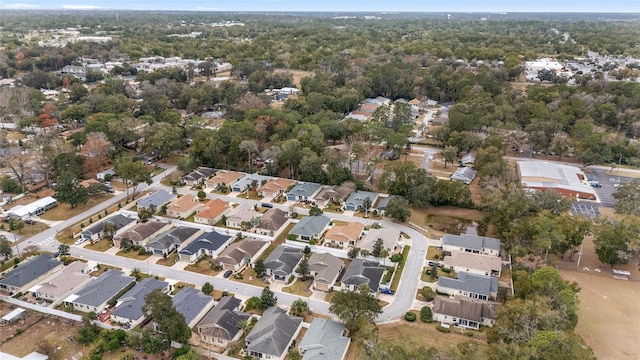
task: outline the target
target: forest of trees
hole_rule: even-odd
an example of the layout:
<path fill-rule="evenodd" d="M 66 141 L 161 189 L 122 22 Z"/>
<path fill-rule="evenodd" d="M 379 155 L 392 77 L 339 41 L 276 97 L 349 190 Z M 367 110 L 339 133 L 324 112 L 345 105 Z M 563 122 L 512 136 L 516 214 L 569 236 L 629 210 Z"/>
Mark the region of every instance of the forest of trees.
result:
<path fill-rule="evenodd" d="M 87 194 L 77 192 L 76 180 L 111 163 L 127 182 L 127 192 L 135 197 L 136 185 L 151 181 L 147 167 L 131 158 L 132 150 L 142 146 L 164 158 L 180 154 L 179 169 L 185 173 L 199 166 L 256 172 L 255 159 L 268 159 L 266 173 L 335 186 L 352 180 L 359 189 L 372 188 L 397 196 L 389 205 L 391 215 L 402 222 L 410 216 L 409 207 L 450 206 L 479 209 L 484 215 L 477 232 L 501 237 L 505 250 L 516 256 L 573 258 L 585 236 L 592 235 L 601 261 L 612 266 L 640 259 L 638 182 L 624 184 L 616 195 L 621 221 L 596 221 L 568 215 L 571 202 L 552 193 L 529 193 L 520 186 L 515 169 L 503 156 L 574 157 L 584 164 L 640 165 L 640 82 L 604 80 L 604 69 L 575 76 L 575 86 L 552 76 L 551 82 L 519 88 L 512 85 L 523 80 L 523 62 L 543 55 L 564 59 L 584 57 L 587 49 L 605 55 L 640 56 L 636 23 L 624 21 L 626 14 L 604 22 L 585 15 L 524 17 L 518 14 L 481 21 L 464 14 L 449 22 L 440 15 L 390 15 L 379 21 L 330 19 L 323 15 L 271 15 L 267 14 L 80 12 L 29 13 L 5 11 L 0 19 L 4 51 L 0 52 L 0 76 L 19 78 L 16 88 L 0 88 L 0 121 L 17 123 L 24 131 L 34 127 L 49 128 L 0 157 L 0 166 L 6 166 L 17 180 L 3 179 L 0 185 L 17 193 L 26 187 L 29 161 L 33 159 L 62 200 L 76 206 L 86 203 Z M 573 331 L 577 321 L 577 285 L 564 282 L 553 268 L 514 268 L 515 299 L 507 302 L 488 336 L 490 347 L 486 358 L 589 358 L 593 356 Z M 381 96 L 394 99 L 430 99 L 450 104 L 447 123 L 431 134 L 432 145 L 441 146 L 443 160 L 454 164 L 460 155 L 475 151 L 481 196 L 475 201 L 468 186 L 438 179 L 410 162 L 388 161 L 380 174 L 375 174 L 381 145 L 400 155 L 410 146 L 408 137 L 413 129 L 402 105 L 394 106 L 394 121 L 389 125 L 389 114 L 379 110 L 368 123 L 344 118 L 366 98 Z M 363 337 L 368 359 L 411 358 L 416 354 L 379 340 L 372 320 L 380 311 L 375 306 L 363 310 L 366 316 L 349 317 L 349 312 L 334 304 L 334 312 Z M 36 29 L 47 36 L 54 29 L 76 26 L 83 35 L 99 31 L 115 38 L 107 43 L 75 42 L 62 47 L 43 47 L 26 35 Z M 208 60 L 200 66 L 144 72 L 131 67 L 140 57 L 156 55 Z M 77 65 L 83 55 L 103 61 L 123 61 L 108 74 L 87 73 L 88 87 L 76 78 L 58 74 L 65 65 Z M 294 85 L 294 70 L 309 71 L 300 81 L 300 95 L 274 108 L 264 90 Z M 215 72 L 212 62 L 230 62 L 233 66 L 229 81 L 208 82 Z M 473 358 L 475 345 L 467 343 L 446 356 L 457 359 Z M 201 115 L 209 111 L 223 111 L 226 121 L 215 128 Z M 67 129 L 83 128 L 66 142 L 58 136 L 55 123 Z M 57 101 L 47 101 L 39 89 L 65 89 Z M 245 26 L 212 27 L 208 24 L 224 20 L 241 21 Z M 10 148 L 6 132 L 0 129 L 0 148 Z M 341 306 L 352 301 L 355 293 L 338 297 Z M 423 358 L 445 356 L 424 348 Z M 203 33 L 195 37 L 168 37 L 196 31 Z M 156 299 L 159 308 L 170 311 L 165 299 Z M 327 145 L 341 145 L 346 151 L 331 150 Z M 570 33 L 573 41 L 564 41 L 564 33 Z M 363 295 L 363 304 L 372 300 Z"/>

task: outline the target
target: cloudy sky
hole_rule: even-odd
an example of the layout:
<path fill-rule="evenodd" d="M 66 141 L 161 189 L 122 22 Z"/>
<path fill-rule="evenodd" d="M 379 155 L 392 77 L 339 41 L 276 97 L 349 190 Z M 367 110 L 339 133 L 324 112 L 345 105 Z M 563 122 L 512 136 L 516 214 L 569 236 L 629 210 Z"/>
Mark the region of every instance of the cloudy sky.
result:
<path fill-rule="evenodd" d="M 82 1 L 66 0 L 0 0 L 0 9 L 120 9 L 143 10 L 178 10 L 201 11 L 342 11 L 377 12 L 381 11 L 396 12 L 553 12 L 640 12 L 640 0 L 617 0 L 613 1 L 591 0 L 543 0 L 533 1 L 511 0 L 490 0 L 486 1 L 474 0 L 398 0 L 394 1 L 384 0 L 326 0 L 322 1 L 288 0 L 189 0 L 185 1 L 153 0 L 114 0 L 106 1 L 86 0 Z"/>

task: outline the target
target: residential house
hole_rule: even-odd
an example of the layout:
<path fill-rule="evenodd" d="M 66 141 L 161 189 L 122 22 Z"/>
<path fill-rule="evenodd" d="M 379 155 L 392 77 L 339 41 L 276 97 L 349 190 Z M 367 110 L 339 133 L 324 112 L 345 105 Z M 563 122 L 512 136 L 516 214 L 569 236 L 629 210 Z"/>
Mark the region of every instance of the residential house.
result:
<path fill-rule="evenodd" d="M 111 236 L 115 236 L 125 231 L 131 227 L 136 223 L 136 218 L 130 218 L 121 214 L 116 214 L 116 215 L 109 217 L 98 223 L 88 228 L 85 228 L 81 233 L 81 238 L 85 241 L 95 241 L 99 240 L 104 236 L 103 229 L 105 224 L 108 223 L 115 225 L 115 233 Z"/>
<path fill-rule="evenodd" d="M 339 258 L 329 253 L 313 253 L 308 261 L 310 276 L 314 277 L 313 284 L 313 288 L 319 290 L 327 292 L 331 290 L 337 279 L 344 267 L 344 262 Z"/>
<path fill-rule="evenodd" d="M 248 174 L 242 178 L 238 181 L 232 184 L 231 187 L 232 191 L 237 192 L 243 192 L 248 189 L 255 185 L 256 188 L 260 186 L 264 182 L 266 182 L 271 178 L 269 177 L 257 174 Z"/>
<path fill-rule="evenodd" d="M 182 196 L 170 202 L 167 206 L 166 211 L 166 215 L 173 217 L 180 218 L 186 218 L 188 217 L 202 207 L 202 204 L 197 197 L 189 193 Z"/>
<path fill-rule="evenodd" d="M 256 233 L 270 236 L 274 236 L 289 220 L 288 213 L 284 211 L 277 208 L 271 208 L 264 213 L 260 219 L 260 224 L 256 226 Z"/>
<path fill-rule="evenodd" d="M 358 247 L 362 249 L 368 250 L 370 253 L 373 252 L 374 246 L 378 239 L 381 239 L 383 243 L 383 248 L 392 255 L 399 241 L 400 241 L 401 233 L 399 229 L 392 227 L 388 228 L 380 228 L 376 229 L 372 228 L 368 230 L 366 234 L 360 243 Z"/>
<path fill-rule="evenodd" d="M 211 178 L 206 181 L 207 188 L 211 188 L 216 189 L 222 186 L 230 186 L 238 181 L 243 178 L 245 174 L 237 172 L 229 171 L 221 171 Z"/>
<path fill-rule="evenodd" d="M 469 297 L 474 299 L 485 300 L 496 297 L 498 290 L 498 279 L 494 277 L 466 272 L 460 272 L 457 279 L 446 277 L 439 277 L 436 290 L 441 293 L 445 293 L 452 296 L 460 296 Z"/>
<path fill-rule="evenodd" d="M 278 245 L 264 261 L 264 266 L 266 270 L 266 275 L 270 277 L 274 281 L 278 280 L 281 281 L 287 281 L 289 277 L 293 276 L 296 267 L 304 255 L 298 248 L 287 247 L 283 245 Z"/>
<path fill-rule="evenodd" d="M 502 264 L 500 257 L 487 255 L 468 253 L 469 252 L 452 251 L 450 255 L 444 257 L 443 264 L 444 267 L 452 269 L 457 272 L 463 272 L 463 271 L 490 276 L 500 277 Z"/>
<path fill-rule="evenodd" d="M 308 242 L 313 239 L 318 240 L 322 235 L 326 228 L 330 223 L 331 219 L 323 215 L 321 216 L 310 216 L 303 218 L 291 229 L 290 234 L 291 236 L 295 236 L 296 240 L 299 240 Z"/>
<path fill-rule="evenodd" d="M 336 203 L 341 204 L 348 199 L 348 198 L 356 189 L 355 183 L 350 182 L 346 182 L 339 186 L 336 185 L 323 188 L 314 198 L 315 203 L 318 207 L 323 208 L 332 203 Z"/>
<path fill-rule="evenodd" d="M 461 157 L 460 163 L 462 166 L 469 167 L 473 167 L 475 164 L 476 154 L 474 153 L 468 153 Z"/>
<path fill-rule="evenodd" d="M 498 256 L 500 255 L 500 251 L 501 243 L 499 239 L 492 238 L 468 234 L 452 235 L 454 234 L 446 234 L 442 240 L 442 247 L 444 251 L 460 251 L 479 254 Z"/>
<path fill-rule="evenodd" d="M 335 225 L 326 232 L 323 245 L 341 249 L 354 247 L 361 237 L 364 230 L 364 224 L 357 222 L 349 222 L 345 225 Z"/>
<path fill-rule="evenodd" d="M 91 276 L 88 273 L 87 264 L 80 261 L 74 261 L 56 272 L 43 282 L 30 288 L 29 291 L 37 298 L 44 299 L 52 302 L 64 297 L 67 293 L 91 280 Z"/>
<path fill-rule="evenodd" d="M 468 185 L 473 181 L 476 176 L 476 171 L 468 167 L 458 167 L 450 177 L 452 181 L 459 181 L 463 182 Z"/>
<path fill-rule="evenodd" d="M 207 255 L 215 258 L 233 238 L 229 235 L 224 235 L 215 231 L 211 231 L 207 232 L 203 232 L 195 239 L 181 248 L 178 253 L 181 261 L 196 262 L 202 255 Z"/>
<path fill-rule="evenodd" d="M 213 297 L 202 293 L 201 291 L 191 287 L 183 287 L 172 299 L 174 308 L 181 314 L 182 314 L 189 328 L 193 328 L 204 315 L 213 307 L 214 303 Z"/>
<path fill-rule="evenodd" d="M 109 176 L 112 178 L 116 176 L 115 172 L 113 168 L 109 168 L 111 169 L 107 169 L 96 174 L 96 179 L 102 181 L 106 181 L 107 177 Z"/>
<path fill-rule="evenodd" d="M 190 239 L 200 232 L 200 229 L 191 227 L 179 226 L 166 231 L 163 233 L 158 235 L 152 240 L 148 242 L 144 246 L 147 252 L 151 252 L 156 255 L 166 255 L 179 248 L 181 244 L 185 243 Z"/>
<path fill-rule="evenodd" d="M 490 302 L 475 300 L 463 297 L 448 298 L 439 296 L 434 299 L 433 312 L 433 319 L 443 324 L 448 324 L 455 325 L 460 327 L 478 330 L 481 325 L 486 326 L 494 326 L 496 311 L 500 305 L 499 303 Z"/>
<path fill-rule="evenodd" d="M 298 347 L 303 360 L 344 360 L 350 344 L 350 338 L 346 336 L 347 331 L 343 323 L 321 318 L 314 318 L 301 341 Z"/>
<path fill-rule="evenodd" d="M 216 170 L 208 167 L 199 167 L 194 170 L 188 174 L 180 178 L 183 183 L 188 186 L 197 186 L 203 184 L 211 176 L 215 174 Z"/>
<path fill-rule="evenodd" d="M 260 254 L 269 244 L 269 242 L 255 239 L 245 239 L 231 244 L 217 257 L 217 262 L 223 266 L 225 270 L 231 270 L 238 271 L 246 265 L 253 264 Z"/>
<path fill-rule="evenodd" d="M 287 315 L 285 310 L 275 307 L 270 307 L 263 312 L 263 314 L 252 330 L 245 339 L 246 351 L 248 355 L 257 358 L 277 360 L 283 360 L 287 357 L 289 349 L 299 332 L 302 326 L 302 318 Z"/>
<path fill-rule="evenodd" d="M 130 276 L 125 276 L 123 272 L 115 269 L 109 269 L 73 294 L 65 298 L 64 302 L 68 305 L 73 306 L 74 310 L 84 312 L 99 312 L 103 310 L 109 301 L 117 296 L 128 288 L 132 287 L 135 283 L 135 278 Z"/>
<path fill-rule="evenodd" d="M 243 229 L 243 223 L 247 224 L 251 224 L 250 228 L 255 225 L 257 220 L 262 214 L 254 209 L 254 206 L 247 204 L 241 204 L 229 211 L 226 217 L 226 226 L 232 228 Z"/>
<path fill-rule="evenodd" d="M 24 293 L 34 285 L 47 274 L 57 268 L 62 267 L 62 263 L 54 258 L 51 254 L 40 254 L 20 264 L 4 274 L 0 280 L 0 289 L 8 292 L 11 294 L 22 292 Z"/>
<path fill-rule="evenodd" d="M 5 216 L 10 218 L 15 219 L 25 220 L 33 216 L 38 216 L 50 209 L 57 206 L 57 200 L 50 196 L 42 198 L 25 205 L 17 205 L 10 209 L 4 212 Z"/>
<path fill-rule="evenodd" d="M 386 212 L 386 209 L 391 199 L 392 199 L 396 196 L 380 196 L 378 201 L 377 202 L 374 206 L 372 206 L 373 211 L 376 211 L 378 215 L 384 216 Z"/>
<path fill-rule="evenodd" d="M 139 200 L 136 205 L 138 210 L 143 209 L 153 209 L 156 211 L 161 210 L 162 206 L 167 204 L 173 199 L 177 196 L 164 190 L 159 190 Z"/>
<path fill-rule="evenodd" d="M 305 202 L 312 201 L 314 196 L 320 191 L 322 187 L 320 184 L 312 183 L 300 183 L 287 192 L 286 196 L 288 201 Z"/>
<path fill-rule="evenodd" d="M 281 195 L 291 186 L 295 184 L 295 181 L 287 179 L 277 178 L 267 182 L 263 185 L 258 187 L 256 191 L 257 191 L 258 195 L 267 198 L 274 198 Z"/>
<path fill-rule="evenodd" d="M 342 278 L 342 285 L 343 289 L 351 291 L 356 291 L 360 284 L 367 284 L 372 292 L 377 292 L 383 275 L 386 269 L 379 266 L 377 262 L 362 260 L 364 259 L 352 259 Z"/>
<path fill-rule="evenodd" d="M 145 303 L 145 296 L 156 289 L 160 289 L 164 292 L 168 292 L 169 288 L 169 283 L 149 277 L 142 280 L 118 299 L 114 309 L 111 311 L 110 316 L 111 321 L 118 323 L 123 324 L 128 328 L 133 328 L 143 321 L 146 317 L 142 310 Z"/>
<path fill-rule="evenodd" d="M 242 334 L 242 330 L 238 327 L 238 323 L 242 321 L 247 321 L 251 318 L 251 314 L 245 313 L 238 311 L 241 304 L 241 300 L 231 296 L 224 296 L 218 303 L 211 312 L 208 313 L 197 325 L 197 330 L 201 340 L 206 343 L 218 346 L 224 348 L 230 343 L 239 340 Z"/>
<path fill-rule="evenodd" d="M 354 191 L 344 203 L 345 210 L 350 211 L 355 211 L 364 210 L 364 205 L 367 198 L 370 202 L 370 208 L 375 203 L 379 194 L 377 193 L 365 191 Z"/>
<path fill-rule="evenodd" d="M 211 225 L 215 225 L 229 209 L 229 203 L 225 201 L 218 199 L 213 199 L 206 202 L 200 210 L 195 214 L 194 218 L 194 222 L 202 224 Z"/>
<path fill-rule="evenodd" d="M 147 240 L 167 226 L 169 225 L 164 222 L 150 220 L 144 223 L 139 223 L 135 225 L 128 230 L 118 235 L 113 238 L 114 246 L 119 247 L 123 239 L 127 239 L 132 242 L 133 245 L 141 246 L 145 244 Z"/>

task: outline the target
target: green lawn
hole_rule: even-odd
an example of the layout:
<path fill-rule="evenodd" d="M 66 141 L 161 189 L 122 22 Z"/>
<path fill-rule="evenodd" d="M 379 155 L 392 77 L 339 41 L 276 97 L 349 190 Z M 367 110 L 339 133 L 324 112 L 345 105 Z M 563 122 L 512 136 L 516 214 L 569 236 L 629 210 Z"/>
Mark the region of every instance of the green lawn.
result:
<path fill-rule="evenodd" d="M 253 268 L 247 268 L 241 272 L 244 278 L 240 279 L 235 279 L 235 274 L 230 276 L 229 279 L 235 281 L 260 287 L 264 287 L 268 286 L 268 285 L 264 283 L 261 279 L 257 278 L 256 274 Z"/>
<path fill-rule="evenodd" d="M 177 252 L 173 252 L 168 256 L 157 261 L 156 264 L 157 264 L 170 267 L 171 266 L 172 266 L 179 260 L 179 256 Z"/>
<path fill-rule="evenodd" d="M 113 246 L 112 240 L 110 239 L 102 239 L 92 244 L 90 243 L 84 246 L 85 250 L 86 249 L 103 252 L 109 249 Z"/>
<path fill-rule="evenodd" d="M 304 281 L 299 280 L 301 279 L 296 279 L 295 282 L 288 286 L 283 288 L 283 292 L 285 292 L 300 296 L 308 297 L 313 293 L 310 289 L 312 281 L 311 279 Z"/>
<path fill-rule="evenodd" d="M 437 248 L 438 247 L 433 246 L 429 246 L 427 251 L 426 258 L 428 260 L 442 260 L 443 256 L 442 255 L 442 251 Z M 436 256 L 437 254 L 437 258 Z"/>
<path fill-rule="evenodd" d="M 403 257 L 401 261 L 399 262 L 395 272 L 390 286 L 391 290 L 396 291 L 400 281 L 401 275 L 403 271 L 405 264 L 407 258 L 410 251 L 410 246 L 406 245 L 408 246 L 405 246 L 402 253 Z"/>
<path fill-rule="evenodd" d="M 96 195 L 89 196 L 88 202 L 86 204 L 72 208 L 67 204 L 61 204 L 43 213 L 40 217 L 46 220 L 55 221 L 59 221 L 66 220 L 87 210 L 113 197 L 113 195 L 109 194 L 102 194 Z M 93 217 L 94 222 L 98 220 L 96 213 Z M 87 220 L 84 224 L 88 226 L 89 222 Z"/>
<path fill-rule="evenodd" d="M 139 255 L 138 251 L 130 250 L 129 252 L 125 252 L 121 250 L 116 253 L 116 255 L 124 257 L 143 261 L 147 259 L 152 255 L 150 254 Z"/>
<path fill-rule="evenodd" d="M 187 265 L 184 269 L 185 270 L 202 274 L 212 276 L 218 275 L 221 271 L 212 270 L 211 267 L 212 263 L 211 262 L 211 257 L 206 256 L 199 259 L 197 263 Z"/>

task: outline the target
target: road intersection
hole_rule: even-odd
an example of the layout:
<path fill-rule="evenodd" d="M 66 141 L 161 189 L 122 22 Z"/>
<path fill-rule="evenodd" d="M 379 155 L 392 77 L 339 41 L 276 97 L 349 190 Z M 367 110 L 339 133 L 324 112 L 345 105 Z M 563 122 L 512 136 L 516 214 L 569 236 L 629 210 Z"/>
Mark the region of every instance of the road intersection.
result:
<path fill-rule="evenodd" d="M 411 238 L 411 248 L 395 296 L 386 298 L 391 300 L 389 305 L 385 306 L 377 321 L 382 322 L 390 321 L 402 317 L 404 313 L 410 309 L 414 301 L 428 245 L 438 245 L 438 240 L 429 239 L 414 229 L 406 225 L 384 220 L 380 221 L 355 217 L 348 214 L 331 213 L 327 215 L 336 220 L 349 221 L 357 220 L 365 224 L 379 223 L 384 227 L 396 227 Z M 102 264 L 128 269 L 138 268 L 164 278 L 195 284 L 200 286 L 207 282 L 213 285 L 215 289 L 229 291 L 241 297 L 261 296 L 261 287 L 230 280 L 172 268 L 153 263 L 117 256 L 112 254 L 95 251 L 71 245 L 69 254 L 75 257 Z M 56 240 L 56 236 L 59 231 L 76 224 L 93 215 L 126 199 L 126 194 L 122 193 L 50 228 L 23 241 L 18 245 L 21 249 L 33 245 L 47 251 L 56 252 L 60 244 Z M 175 170 L 175 166 L 162 166 L 167 169 L 153 178 L 153 183 L 149 185 L 145 184 L 140 185 L 138 191 L 160 189 L 171 190 L 169 186 L 163 185 L 159 182 Z M 303 298 L 314 312 L 329 314 L 329 303 L 315 298 Z M 207 198 L 216 198 L 237 203 L 258 204 L 261 201 L 208 193 Z M 292 294 L 275 291 L 280 305 L 287 306 L 300 297 Z M 308 215 L 308 210 L 296 206 L 295 211 L 302 215 Z M 282 204 L 272 204 L 287 212 L 290 205 Z M 180 188 L 179 193 L 185 193 L 189 190 Z"/>

